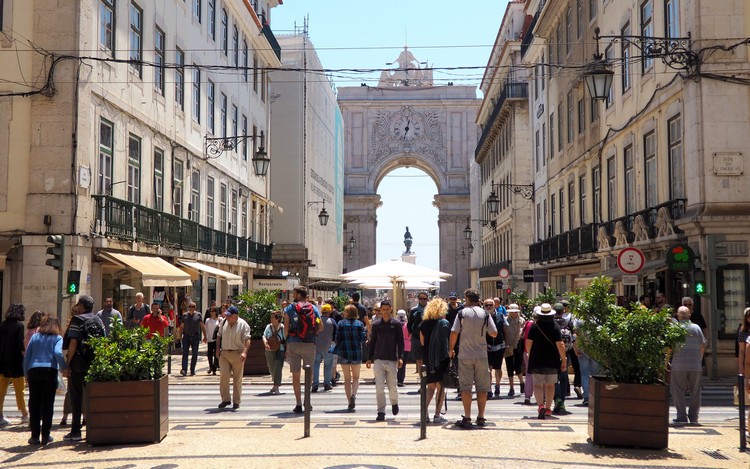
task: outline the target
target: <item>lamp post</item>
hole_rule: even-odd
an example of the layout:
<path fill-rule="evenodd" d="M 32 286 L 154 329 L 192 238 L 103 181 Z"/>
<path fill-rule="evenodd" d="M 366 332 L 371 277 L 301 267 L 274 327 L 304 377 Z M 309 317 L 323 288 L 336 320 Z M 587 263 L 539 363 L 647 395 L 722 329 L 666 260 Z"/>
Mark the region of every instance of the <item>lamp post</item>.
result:
<path fill-rule="evenodd" d="M 473 219 L 467 218 L 467 225 L 463 231 L 465 240 L 470 241 L 472 237 L 471 222 L 476 222 L 480 223 L 485 228 L 488 224 L 494 231 L 498 223 L 494 220 L 478 219 Z M 473 245 L 472 248 L 473 251 Z"/>
<path fill-rule="evenodd" d="M 265 138 L 263 130 L 259 135 L 244 135 L 225 137 L 204 137 L 204 152 L 206 159 L 211 158 L 217 158 L 226 151 L 231 151 L 237 148 L 239 144 L 248 140 L 252 141 L 259 140 L 259 146 L 252 156 L 251 161 L 256 175 L 260 177 L 266 177 L 270 163 L 270 159 L 264 145 Z"/>

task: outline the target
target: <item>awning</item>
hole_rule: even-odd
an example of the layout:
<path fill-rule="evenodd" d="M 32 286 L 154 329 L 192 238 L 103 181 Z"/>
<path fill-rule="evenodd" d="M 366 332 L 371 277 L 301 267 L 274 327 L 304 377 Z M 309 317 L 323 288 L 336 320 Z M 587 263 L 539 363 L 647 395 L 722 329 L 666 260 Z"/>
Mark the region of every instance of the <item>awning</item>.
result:
<path fill-rule="evenodd" d="M 243 282 L 241 277 L 232 273 L 194 261 L 183 260 L 179 259 L 177 262 L 187 267 L 198 271 L 202 271 L 225 279 L 228 285 L 242 285 Z"/>
<path fill-rule="evenodd" d="M 189 274 L 185 272 L 161 258 L 153 256 L 138 256 L 104 251 L 100 254 L 109 260 L 141 273 L 143 286 L 149 287 L 166 286 L 174 287 L 181 286 L 192 286 L 192 282 Z"/>

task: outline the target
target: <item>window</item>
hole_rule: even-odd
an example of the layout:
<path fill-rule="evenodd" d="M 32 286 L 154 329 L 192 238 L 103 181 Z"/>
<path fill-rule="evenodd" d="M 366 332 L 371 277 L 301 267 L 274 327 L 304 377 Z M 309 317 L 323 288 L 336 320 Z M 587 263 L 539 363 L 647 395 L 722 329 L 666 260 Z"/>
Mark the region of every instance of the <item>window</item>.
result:
<path fill-rule="evenodd" d="M 231 234 L 236 235 L 238 231 L 237 227 L 238 215 L 238 193 L 236 189 L 232 189 L 231 194 L 231 225 L 230 230 Z"/>
<path fill-rule="evenodd" d="M 537 170 L 541 169 L 540 156 L 540 131 L 536 129 L 535 136 L 535 159 Z"/>
<path fill-rule="evenodd" d="M 143 29 L 143 13 L 141 8 L 135 3 L 131 3 L 130 12 L 130 52 L 129 59 L 134 62 L 130 62 L 130 67 L 137 73 L 139 78 L 142 78 L 142 66 L 141 62 L 143 57 L 143 43 L 142 39 Z"/>
<path fill-rule="evenodd" d="M 564 231 L 564 188 L 560 188 L 558 193 L 559 209 L 559 232 L 561 235 Z"/>
<path fill-rule="evenodd" d="M 99 11 L 99 42 L 101 47 L 111 56 L 113 55 L 115 40 L 114 30 L 115 26 L 115 7 L 114 0 L 100 0 Z M 1 17 L 2 13 L 1 8 L 0 9 L 0 29 L 2 29 L 2 22 Z M 2 2 L 0 2 L 0 7 L 2 7 Z"/>
<path fill-rule="evenodd" d="M 194 171 L 191 175 L 191 197 L 189 219 L 196 222 L 200 223 L 200 203 L 201 199 L 200 194 L 200 187 L 201 179 L 199 171 Z"/>
<path fill-rule="evenodd" d="M 624 148 L 623 157 L 624 155 L 624 173 L 625 205 L 626 211 L 625 215 L 630 215 L 636 211 L 636 202 L 635 179 L 633 148 L 631 144 Z"/>
<path fill-rule="evenodd" d="M 214 83 L 209 79 L 207 82 L 207 125 L 209 133 L 214 134 L 215 128 L 215 87 Z"/>
<path fill-rule="evenodd" d="M 221 131 L 221 135 L 223 138 L 227 137 L 227 106 L 228 106 L 226 94 L 222 93 L 221 94 L 220 111 Z"/>
<path fill-rule="evenodd" d="M 258 66 L 258 61 L 257 56 L 253 55 L 253 90 L 256 94 L 258 90 L 258 71 L 259 73 Z"/>
<path fill-rule="evenodd" d="M 652 131 L 643 136 L 644 154 L 644 171 L 646 208 L 650 208 L 655 207 L 658 203 L 657 169 L 656 152 L 655 132 Z"/>
<path fill-rule="evenodd" d="M 568 229 L 572 230 L 575 225 L 575 182 L 571 181 L 568 185 Z"/>
<path fill-rule="evenodd" d="M 542 139 L 541 152 L 542 157 L 541 158 L 542 166 L 546 166 L 546 125 L 543 121 L 542 125 L 541 134 Z"/>
<path fill-rule="evenodd" d="M 154 210 L 163 211 L 164 171 L 164 151 L 156 146 L 154 149 L 154 178 L 153 182 L 154 200 Z"/>
<path fill-rule="evenodd" d="M 556 30 L 557 46 L 557 65 L 561 64 L 563 59 L 563 50 L 562 48 L 564 40 L 562 32 L 562 25 L 558 23 Z"/>
<path fill-rule="evenodd" d="M 201 83 L 200 70 L 197 65 L 194 64 L 193 74 L 192 95 L 192 100 L 193 120 L 198 123 L 200 123 L 201 109 L 201 91 L 200 93 Z"/>
<path fill-rule="evenodd" d="M 177 66 L 175 69 L 175 101 L 177 106 L 180 110 L 184 110 L 184 72 L 185 74 L 184 65 L 185 57 L 183 51 L 176 47 L 175 58 L 175 62 Z"/>
<path fill-rule="evenodd" d="M 113 123 L 101 118 L 100 122 L 99 141 L 98 189 L 98 193 L 111 195 L 113 160 Z"/>
<path fill-rule="evenodd" d="M 239 135 L 238 130 L 238 109 L 236 105 L 232 105 L 232 136 L 235 137 Z M 237 150 L 236 146 L 234 147 L 235 151 Z"/>
<path fill-rule="evenodd" d="M 570 54 L 572 49 L 573 35 L 573 25 L 572 12 L 569 6 L 566 11 L 565 19 L 566 23 L 565 39 L 566 43 L 565 48 L 566 54 Z"/>
<path fill-rule="evenodd" d="M 213 40 L 217 39 L 216 38 L 216 0 L 208 0 L 207 10 L 208 32 L 209 37 Z"/>
<path fill-rule="evenodd" d="M 218 229 L 221 231 L 226 231 L 227 227 L 227 186 L 223 182 L 220 186 L 220 225 Z"/>
<path fill-rule="evenodd" d="M 576 20 L 577 38 L 580 39 L 583 37 L 583 27 L 584 21 L 583 4 L 583 0 L 576 0 L 576 9 L 577 11 L 576 16 Z"/>
<path fill-rule="evenodd" d="M 179 217 L 182 217 L 183 191 L 184 168 L 182 160 L 175 158 L 173 162 L 173 179 L 172 188 L 173 198 L 173 214 Z"/>
<path fill-rule="evenodd" d="M 247 238 L 248 212 L 247 210 L 248 206 L 248 202 L 246 197 L 242 197 L 241 208 L 241 215 L 242 219 L 241 226 L 241 235 L 243 238 Z"/>
<path fill-rule="evenodd" d="M 247 148 L 247 138 L 242 139 L 242 152 L 241 150 L 243 161 L 247 161 L 248 157 Z M 247 135 L 248 127 L 248 123 L 246 115 L 242 114 L 242 135 Z"/>
<path fill-rule="evenodd" d="M 127 190 L 127 200 L 132 203 L 136 204 L 140 204 L 140 177 L 141 155 L 141 139 L 133 134 L 129 134 L 128 157 Z"/>
<path fill-rule="evenodd" d="M 590 120 L 593 124 L 598 118 L 599 110 L 599 104 L 597 100 L 590 99 Z"/>
<path fill-rule="evenodd" d="M 536 208 L 536 232 L 537 238 L 538 240 L 542 239 L 543 234 L 543 230 L 541 214 L 541 204 L 537 203 Z"/>
<path fill-rule="evenodd" d="M 585 103 L 584 98 L 578 99 L 578 128 L 579 134 L 585 132 L 585 126 L 586 122 L 585 117 Z"/>
<path fill-rule="evenodd" d="M 556 228 L 556 194 L 552 192 L 550 200 L 550 207 L 551 211 L 550 216 L 550 231 L 549 235 L 552 236 L 556 234 L 555 230 Z"/>
<path fill-rule="evenodd" d="M 555 153 L 554 137 L 555 133 L 555 116 L 553 111 L 549 118 L 549 137 L 550 143 L 549 147 L 550 151 L 549 158 L 553 160 Z"/>
<path fill-rule="evenodd" d="M 597 2 L 600 0 L 589 0 L 589 21 L 593 20 L 596 16 L 597 10 Z"/>
<path fill-rule="evenodd" d="M 155 52 L 154 83 L 158 94 L 164 96 L 165 88 L 165 44 L 166 46 L 165 37 L 165 33 L 157 26 L 155 29 L 155 35 L 154 42 Z"/>
<path fill-rule="evenodd" d="M 228 54 L 228 15 L 226 9 L 222 8 L 221 15 L 221 49 L 226 57 Z"/>
<path fill-rule="evenodd" d="M 202 19 L 202 1 L 200 0 L 193 0 L 193 14 L 196 19 L 197 19 L 198 23 L 201 23 Z"/>
<path fill-rule="evenodd" d="M 613 220 L 617 218 L 616 201 L 617 196 L 616 177 L 615 157 L 613 156 L 607 160 L 607 192 L 608 214 L 608 220 Z"/>
<path fill-rule="evenodd" d="M 614 60 L 614 51 L 613 46 L 611 43 L 605 50 L 605 59 L 611 64 Z M 613 104 L 613 87 L 610 87 L 605 103 L 606 108 L 609 109 Z"/>
<path fill-rule="evenodd" d="M 593 205 L 592 222 L 597 223 L 601 222 L 601 172 L 600 167 L 596 166 L 592 171 L 592 183 L 593 201 Z"/>
<path fill-rule="evenodd" d="M 239 63 L 239 34 L 238 29 L 236 25 L 234 25 L 233 28 L 232 42 L 232 46 L 233 56 L 232 63 L 234 67 L 238 67 Z"/>
<path fill-rule="evenodd" d="M 242 60 L 243 72 L 243 78 L 245 82 L 248 82 L 249 72 L 248 68 L 249 66 L 249 58 L 248 45 L 246 40 L 243 40 Z"/>
<path fill-rule="evenodd" d="M 654 36 L 653 14 L 653 0 L 647 0 L 642 3 L 640 8 L 641 18 L 641 36 L 645 38 L 652 37 Z M 653 56 L 644 53 L 642 57 L 642 71 L 644 72 L 653 66 Z M 644 43 L 654 43 L 648 39 L 644 39 Z"/>
<path fill-rule="evenodd" d="M 586 215 L 586 197 L 587 193 L 586 188 L 586 175 L 579 176 L 579 218 L 580 226 L 585 226 L 587 218 Z"/>
<path fill-rule="evenodd" d="M 207 190 L 206 225 L 207 227 L 213 229 L 214 227 L 214 190 L 214 178 L 209 176 L 207 179 Z"/>
<path fill-rule="evenodd" d="M 266 81 L 267 77 L 267 73 L 265 70 L 261 70 L 260 76 L 261 78 L 260 90 L 261 96 L 261 101 L 265 103 L 266 94 L 267 90 Z"/>
<path fill-rule="evenodd" d="M 573 92 L 572 90 L 567 93 L 567 141 L 568 143 L 572 142 L 574 134 L 574 101 Z"/>
<path fill-rule="evenodd" d="M 668 121 L 668 147 L 670 191 L 670 200 L 686 198 L 683 148 L 682 143 L 682 131 L 681 116 L 677 115 Z"/>
<path fill-rule="evenodd" d="M 563 147 L 563 118 L 562 103 L 559 103 L 557 108 L 558 120 L 558 151 L 562 151 Z"/>
<path fill-rule="evenodd" d="M 621 70 L 621 76 L 622 92 L 623 94 L 630 89 L 630 41 L 623 39 L 621 42 L 621 61 L 622 65 Z M 622 36 L 628 36 L 631 34 L 630 23 L 626 23 L 626 25 L 622 28 L 621 33 Z"/>
<path fill-rule="evenodd" d="M 680 28 L 680 19 L 679 6 L 680 0 L 665 0 L 665 32 L 667 37 L 674 38 L 679 38 L 681 33 Z"/>
<path fill-rule="evenodd" d="M 551 228 L 547 223 L 547 199 L 543 199 L 543 225 L 545 229 L 546 233 L 544 236 L 546 238 L 551 236 Z"/>

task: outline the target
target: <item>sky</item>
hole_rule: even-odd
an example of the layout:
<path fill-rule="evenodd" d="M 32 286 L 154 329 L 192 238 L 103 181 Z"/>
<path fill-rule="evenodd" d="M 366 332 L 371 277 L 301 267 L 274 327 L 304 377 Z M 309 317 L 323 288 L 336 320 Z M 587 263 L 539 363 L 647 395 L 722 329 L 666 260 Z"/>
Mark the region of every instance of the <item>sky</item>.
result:
<path fill-rule="evenodd" d="M 308 34 L 326 70 L 389 68 L 386 63 L 394 61 L 406 44 L 418 60 L 425 61 L 432 67 L 481 67 L 474 70 L 450 71 L 433 71 L 436 86 L 452 80 L 456 85 L 479 85 L 506 8 L 507 0 L 472 0 L 465 2 L 438 0 L 285 0 L 271 12 L 271 27 L 275 34 L 288 34 L 301 27 L 308 16 Z M 418 265 L 439 269 L 439 235 L 437 222 L 438 212 L 432 204 L 437 189 L 433 181 L 422 171 L 412 168 L 401 168 L 393 171 L 383 179 L 378 189 L 383 205 L 378 211 L 377 246 L 377 262 L 399 257 L 404 250 L 403 237 L 405 226 L 409 226 L 413 239 L 412 251 L 416 253 Z M 336 86 L 357 86 L 363 82 L 375 86 L 380 73 L 332 72 L 332 80 Z M 477 98 L 482 96 L 477 88 Z"/>

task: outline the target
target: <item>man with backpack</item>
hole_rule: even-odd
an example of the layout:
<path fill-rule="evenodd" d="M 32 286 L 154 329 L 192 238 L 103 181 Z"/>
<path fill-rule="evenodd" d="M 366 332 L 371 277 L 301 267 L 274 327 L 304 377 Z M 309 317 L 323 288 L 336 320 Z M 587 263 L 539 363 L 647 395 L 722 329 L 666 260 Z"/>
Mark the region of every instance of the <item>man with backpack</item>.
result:
<path fill-rule="evenodd" d="M 287 356 L 292 374 L 292 381 L 296 402 L 293 412 L 299 414 L 303 412 L 302 406 L 300 373 L 302 365 L 313 366 L 316 352 L 316 339 L 318 332 L 322 331 L 323 325 L 319 312 L 315 306 L 308 301 L 308 289 L 303 286 L 299 286 L 294 289 L 294 302 L 284 309 L 284 331 L 289 331 L 287 341 Z"/>
<path fill-rule="evenodd" d="M 573 325 L 571 320 L 571 316 L 564 316 L 564 305 L 561 303 L 555 303 L 553 307 L 555 312 L 554 319 L 561 331 L 563 346 L 564 344 L 566 356 L 573 350 L 574 339 L 573 332 Z M 565 400 L 567 394 L 569 394 L 569 380 L 568 369 L 564 371 L 558 370 L 558 380 L 555 386 L 554 404 L 553 413 L 558 414 L 566 413 Z"/>
<path fill-rule="evenodd" d="M 494 323 L 498 333 L 494 336 L 486 335 L 487 345 L 487 353 L 489 366 L 494 372 L 495 379 L 494 394 L 494 398 L 500 398 L 500 383 L 502 379 L 502 362 L 503 364 L 506 345 L 505 340 L 505 329 L 508 325 L 505 313 L 505 308 L 501 306 L 502 310 L 496 307 L 494 301 L 489 298 L 483 301 L 485 305 L 493 304 L 493 309 L 484 308 L 487 311 L 491 311 L 491 316 L 490 320 Z M 492 399 L 492 393 L 488 391 L 488 399 Z"/>
<path fill-rule="evenodd" d="M 85 383 L 84 379 L 93 359 L 93 349 L 88 341 L 92 338 L 105 336 L 105 330 L 104 325 L 99 317 L 93 313 L 94 302 L 92 297 L 87 295 L 81 295 L 73 310 L 75 316 L 72 318 L 68 332 L 69 342 L 67 361 L 68 368 L 63 374 L 69 377 L 68 383 L 72 410 L 72 424 L 71 431 L 62 438 L 67 441 L 82 441 L 81 428 L 82 401 Z"/>

